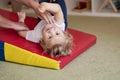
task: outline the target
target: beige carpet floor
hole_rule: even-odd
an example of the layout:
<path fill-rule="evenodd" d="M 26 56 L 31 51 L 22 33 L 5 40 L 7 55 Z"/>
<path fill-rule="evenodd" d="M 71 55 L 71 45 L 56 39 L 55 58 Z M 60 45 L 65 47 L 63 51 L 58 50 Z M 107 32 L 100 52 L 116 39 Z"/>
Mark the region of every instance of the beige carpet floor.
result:
<path fill-rule="evenodd" d="M 7 62 L 0 61 L 0 80 L 120 80 L 120 18 L 113 18 L 95 17 L 76 16 L 70 16 L 68 17 L 69 25 L 71 28 L 86 32 L 97 36 L 97 43 L 86 51 L 81 55 L 79 56 L 69 64 L 61 70 L 55 70 L 42 68 L 29 66 L 23 65 Z"/>

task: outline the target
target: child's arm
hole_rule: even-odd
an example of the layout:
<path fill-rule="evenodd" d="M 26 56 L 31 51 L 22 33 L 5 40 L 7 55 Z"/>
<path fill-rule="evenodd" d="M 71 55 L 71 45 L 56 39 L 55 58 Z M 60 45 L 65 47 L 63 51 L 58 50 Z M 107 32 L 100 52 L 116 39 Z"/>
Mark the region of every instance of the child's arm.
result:
<path fill-rule="evenodd" d="M 18 33 L 21 37 L 26 38 L 27 31 L 18 31 Z"/>
<path fill-rule="evenodd" d="M 39 11 L 43 13 L 47 11 L 53 14 L 54 16 L 55 21 L 59 23 L 63 23 L 64 21 L 63 13 L 60 6 L 58 5 L 60 4 L 54 3 L 49 3 L 43 2 L 43 4 L 42 2 L 39 10 L 41 10 Z"/>

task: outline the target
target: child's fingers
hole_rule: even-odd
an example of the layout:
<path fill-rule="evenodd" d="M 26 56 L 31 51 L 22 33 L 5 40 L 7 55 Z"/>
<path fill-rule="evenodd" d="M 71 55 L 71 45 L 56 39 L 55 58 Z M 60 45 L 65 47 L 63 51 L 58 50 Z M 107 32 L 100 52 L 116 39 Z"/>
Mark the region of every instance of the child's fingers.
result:
<path fill-rule="evenodd" d="M 46 11 L 46 7 L 44 3 L 41 3 L 38 8 L 38 9 L 40 13 L 44 13 Z"/>
<path fill-rule="evenodd" d="M 40 7 L 39 10 L 40 13 L 44 13 L 46 10 L 42 7 Z"/>

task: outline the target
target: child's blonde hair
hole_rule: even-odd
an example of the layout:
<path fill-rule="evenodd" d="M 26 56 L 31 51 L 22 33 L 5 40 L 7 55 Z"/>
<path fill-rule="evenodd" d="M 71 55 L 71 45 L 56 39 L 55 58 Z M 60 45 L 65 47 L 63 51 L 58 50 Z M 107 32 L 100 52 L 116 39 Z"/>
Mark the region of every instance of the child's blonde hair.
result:
<path fill-rule="evenodd" d="M 49 53 L 51 56 L 52 57 L 58 57 L 63 56 L 70 55 L 72 52 L 71 48 L 73 43 L 73 39 L 72 35 L 66 32 L 63 32 L 65 36 L 64 42 L 61 44 L 55 44 L 50 48 L 47 47 L 47 45 L 45 45 L 43 39 L 40 43 L 41 47 L 43 48 L 45 52 Z"/>

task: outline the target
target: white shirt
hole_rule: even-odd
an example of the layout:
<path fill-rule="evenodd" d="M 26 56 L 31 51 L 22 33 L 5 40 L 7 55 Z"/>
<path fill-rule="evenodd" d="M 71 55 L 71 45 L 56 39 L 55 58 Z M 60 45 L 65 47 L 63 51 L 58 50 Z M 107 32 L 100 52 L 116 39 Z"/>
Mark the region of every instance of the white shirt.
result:
<path fill-rule="evenodd" d="M 40 39 L 41 41 L 42 35 L 42 31 L 45 25 L 47 24 L 45 20 L 41 20 L 35 27 L 34 30 L 31 30 L 27 32 L 26 36 L 26 40 L 33 41 L 31 42 L 39 43 Z M 65 29 L 65 23 L 60 24 L 54 23 L 54 24 L 62 30 L 64 31 Z"/>

